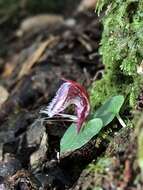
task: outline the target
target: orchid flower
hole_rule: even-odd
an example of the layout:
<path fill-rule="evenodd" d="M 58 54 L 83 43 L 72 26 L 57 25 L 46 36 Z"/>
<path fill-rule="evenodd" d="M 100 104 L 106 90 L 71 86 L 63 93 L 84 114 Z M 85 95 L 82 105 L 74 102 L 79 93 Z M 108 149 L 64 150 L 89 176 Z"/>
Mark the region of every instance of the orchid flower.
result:
<path fill-rule="evenodd" d="M 76 123 L 77 128 L 77 132 L 79 133 L 85 120 L 86 120 L 88 115 L 89 115 L 90 109 L 89 97 L 87 92 L 86 91 L 81 85 L 74 81 L 70 80 L 63 79 L 64 81 L 64 82 L 60 87 L 57 92 L 56 95 L 51 102 L 47 107 L 45 110 L 41 110 L 40 113 L 44 113 L 46 114 L 51 118 L 55 116 L 60 116 L 64 118 L 69 118 L 74 122 Z M 71 105 L 71 104 L 75 105 L 75 108 L 76 116 L 74 115 L 64 114 L 63 112 L 67 107 Z"/>

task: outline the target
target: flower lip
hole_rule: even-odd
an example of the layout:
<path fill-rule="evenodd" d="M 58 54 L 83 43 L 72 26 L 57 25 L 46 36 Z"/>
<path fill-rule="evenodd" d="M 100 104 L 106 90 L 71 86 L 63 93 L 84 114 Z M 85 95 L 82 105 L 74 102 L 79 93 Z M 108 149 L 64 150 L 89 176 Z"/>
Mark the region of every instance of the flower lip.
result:
<path fill-rule="evenodd" d="M 67 117 L 73 120 L 73 122 L 75 122 L 77 126 L 77 132 L 79 133 L 82 127 L 84 122 L 89 114 L 90 110 L 90 106 L 88 93 L 86 92 L 85 88 L 81 86 L 81 85 L 74 81 L 65 79 L 66 78 L 62 78 L 62 79 L 64 82 L 60 87 L 57 92 L 55 97 L 52 100 L 45 110 L 41 110 L 40 113 L 44 113 L 46 114 L 51 118 L 54 116 L 60 116 L 64 118 L 68 118 Z M 67 107 L 71 105 L 71 104 L 75 105 L 75 107 L 76 117 L 75 115 L 71 115 L 65 114 L 63 112 Z"/>

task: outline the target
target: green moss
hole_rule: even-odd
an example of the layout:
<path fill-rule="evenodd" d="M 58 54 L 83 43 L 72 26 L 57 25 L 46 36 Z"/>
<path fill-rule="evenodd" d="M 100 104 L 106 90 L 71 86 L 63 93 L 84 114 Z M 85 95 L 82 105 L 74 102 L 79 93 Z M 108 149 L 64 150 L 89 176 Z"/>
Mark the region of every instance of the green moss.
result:
<path fill-rule="evenodd" d="M 129 95 L 129 100 L 130 106 L 134 107 L 141 88 L 141 85 L 143 81 L 137 72 L 137 66 L 140 65 L 143 58 L 143 34 L 142 36 L 143 28 L 143 1 L 135 0 L 99 0 L 97 4 L 97 10 L 100 12 L 103 7 L 106 9 L 106 13 L 103 19 L 103 23 L 104 29 L 101 42 L 100 53 L 102 55 L 103 63 L 105 66 L 105 73 L 103 79 L 94 83 L 91 89 L 91 101 L 93 106 L 97 106 L 107 99 L 108 97 L 116 94 L 120 94 Z"/>
<path fill-rule="evenodd" d="M 126 85 L 124 84 L 120 84 L 117 89 L 116 81 L 114 79 L 114 75 L 108 75 L 106 73 L 102 80 L 96 81 L 97 82 L 93 84 L 93 85 L 90 92 L 91 92 L 91 103 L 93 107 L 99 107 L 100 105 L 101 104 L 110 97 L 121 93 L 121 94 L 125 95 L 125 92 L 129 89 L 126 89 Z M 124 94 L 123 92 L 124 90 Z"/>
<path fill-rule="evenodd" d="M 107 172 L 105 171 L 110 168 L 112 164 L 112 159 L 107 157 L 102 157 L 104 158 L 100 158 L 96 163 L 89 164 L 87 169 L 89 170 L 87 171 L 94 172 L 99 174 L 103 174 Z"/>

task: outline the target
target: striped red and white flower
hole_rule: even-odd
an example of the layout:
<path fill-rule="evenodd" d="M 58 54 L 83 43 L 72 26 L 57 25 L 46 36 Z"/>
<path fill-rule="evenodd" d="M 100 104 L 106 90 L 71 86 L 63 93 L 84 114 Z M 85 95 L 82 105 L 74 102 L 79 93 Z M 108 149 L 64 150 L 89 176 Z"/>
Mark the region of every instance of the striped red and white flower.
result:
<path fill-rule="evenodd" d="M 64 82 L 60 87 L 57 92 L 55 96 L 49 104 L 45 110 L 41 110 L 40 113 L 44 113 L 48 115 L 49 118 L 53 118 L 55 116 L 60 116 L 64 118 L 69 118 L 74 122 L 76 123 L 77 127 L 77 132 L 79 133 L 82 127 L 84 122 L 87 118 L 88 114 L 89 116 L 90 108 L 89 97 L 87 92 L 83 86 L 76 82 L 71 80 L 63 79 Z M 73 105 L 71 104 L 75 105 L 75 111 L 76 115 L 74 115 L 64 114 L 63 112 L 68 106 Z"/>

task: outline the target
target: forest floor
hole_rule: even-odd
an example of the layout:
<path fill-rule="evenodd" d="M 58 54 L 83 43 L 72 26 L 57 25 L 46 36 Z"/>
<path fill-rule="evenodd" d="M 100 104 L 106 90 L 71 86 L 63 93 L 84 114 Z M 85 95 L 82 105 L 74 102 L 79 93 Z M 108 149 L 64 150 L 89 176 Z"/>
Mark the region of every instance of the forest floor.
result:
<path fill-rule="evenodd" d="M 40 122 L 40 109 L 45 107 L 54 95 L 62 81 L 63 77 L 77 81 L 82 84 L 88 89 L 91 85 L 93 81 L 101 79 L 104 69 L 98 50 L 102 33 L 102 26 L 100 18 L 96 15 L 94 11 L 85 11 L 75 13 L 68 18 L 53 17 L 48 14 L 43 25 L 40 17 L 35 17 L 36 23 L 29 22 L 26 30 L 22 25 L 18 28 L 8 28 L 6 25 L 1 32 L 0 67 L 0 157 L 0 190 L 13 189 L 29 190 L 32 189 L 49 189 L 62 190 L 66 189 L 77 190 L 83 189 L 84 190 L 90 189 L 99 190 L 103 189 L 107 190 L 126 189 L 141 189 L 142 185 L 138 176 L 139 168 L 136 162 L 137 149 L 136 138 L 132 128 L 121 129 L 121 126 L 117 123 L 113 131 L 107 131 L 106 137 L 95 138 L 82 148 L 67 156 L 66 155 L 58 159 L 59 145 L 60 140 L 70 123 L 61 121 L 44 123 Z"/>

